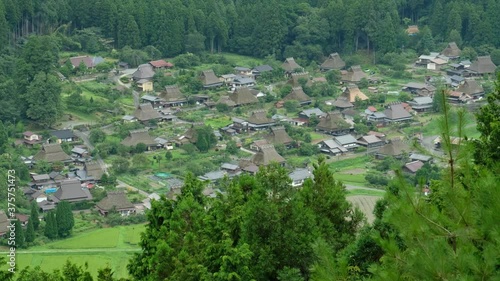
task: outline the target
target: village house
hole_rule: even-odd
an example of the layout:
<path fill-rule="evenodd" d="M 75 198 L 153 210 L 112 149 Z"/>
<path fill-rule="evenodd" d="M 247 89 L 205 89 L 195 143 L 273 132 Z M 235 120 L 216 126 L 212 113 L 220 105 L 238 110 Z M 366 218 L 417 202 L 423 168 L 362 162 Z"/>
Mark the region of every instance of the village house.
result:
<path fill-rule="evenodd" d="M 492 61 L 490 56 L 478 56 L 475 61 L 471 64 L 467 71 L 471 76 L 481 76 L 487 74 L 491 74 L 495 73 L 496 69 L 496 66 Z"/>
<path fill-rule="evenodd" d="M 376 136 L 374 135 L 366 135 L 357 139 L 357 144 L 361 146 L 365 147 L 368 149 L 376 148 L 385 145 L 385 141 L 384 141 Z"/>
<path fill-rule="evenodd" d="M 387 106 L 384 112 L 385 117 L 385 122 L 390 123 L 403 122 L 412 120 L 412 116 L 405 108 L 402 103 L 394 103 Z"/>
<path fill-rule="evenodd" d="M 154 89 L 152 80 L 155 74 L 153 67 L 151 64 L 141 64 L 137 69 L 132 75 L 133 80 L 142 91 L 153 91 Z"/>
<path fill-rule="evenodd" d="M 425 112 L 432 111 L 433 109 L 433 98 L 429 97 L 430 96 L 427 96 L 423 97 L 416 97 L 412 100 L 407 102 L 410 106 L 411 104 L 412 109 L 416 111 L 417 112 Z"/>
<path fill-rule="evenodd" d="M 261 65 L 254 67 L 252 70 L 252 76 L 253 74 L 256 78 L 264 73 L 268 72 L 273 71 L 273 68 L 271 66 L 267 65 Z"/>
<path fill-rule="evenodd" d="M 126 195 L 123 191 L 116 191 L 112 192 L 107 192 L 107 196 L 100 201 L 95 205 L 97 209 L 101 215 L 106 216 L 111 212 L 115 211 L 122 216 L 128 216 L 135 213 L 136 209 L 134 205 L 129 200 Z"/>
<path fill-rule="evenodd" d="M 220 168 L 224 171 L 231 177 L 239 175 L 241 172 L 241 170 L 239 166 L 234 164 L 228 163 L 223 163 Z"/>
<path fill-rule="evenodd" d="M 229 95 L 228 99 L 234 103 L 234 106 L 242 106 L 251 104 L 255 104 L 259 102 L 258 98 L 254 96 L 250 90 L 251 89 L 245 88 L 237 88 L 233 93 Z M 226 105 L 227 103 L 229 107 L 231 103 L 228 104 L 226 101 Z"/>
<path fill-rule="evenodd" d="M 143 123 L 148 123 L 153 120 L 160 121 L 162 117 L 158 111 L 154 109 L 151 103 L 143 103 L 138 106 L 134 113 L 134 117 L 139 121 Z"/>
<path fill-rule="evenodd" d="M 206 71 L 202 71 L 200 76 L 199 78 L 201 81 L 203 85 L 203 88 L 213 88 L 222 86 L 223 83 L 222 82 L 215 74 L 213 70 L 204 70 Z"/>
<path fill-rule="evenodd" d="M 414 161 L 407 163 L 403 166 L 404 170 L 410 173 L 414 174 L 423 167 L 424 163 L 418 160 L 416 161 Z"/>
<path fill-rule="evenodd" d="M 160 102 L 163 107 L 167 107 L 182 106 L 186 104 L 187 104 L 188 100 L 176 85 L 172 85 L 168 86 L 165 86 L 165 89 L 159 94 Z"/>
<path fill-rule="evenodd" d="M 274 145 L 279 144 L 283 145 L 286 147 L 291 147 L 291 146 L 294 141 L 288 134 L 283 126 L 276 126 L 270 128 L 270 133 L 265 136 L 265 138 L 267 142 Z"/>
<path fill-rule="evenodd" d="M 359 146 L 356 139 L 352 135 L 348 134 L 345 135 L 337 136 L 333 138 L 336 143 L 337 143 L 349 151 L 351 151 L 355 149 Z"/>
<path fill-rule="evenodd" d="M 463 65 L 459 63 L 452 63 L 448 65 L 450 67 L 446 70 L 446 74 L 449 76 L 455 76 L 462 77 L 464 74 L 465 69 L 464 65 Z"/>
<path fill-rule="evenodd" d="M 308 86 L 312 86 L 312 81 L 308 72 L 295 72 L 297 73 L 293 73 L 290 75 L 290 79 L 287 83 L 291 85 L 293 87 L 297 87 L 302 86 L 302 81 L 305 81 L 305 85 Z"/>
<path fill-rule="evenodd" d="M 223 179 L 227 174 L 227 172 L 222 170 L 218 170 L 220 171 L 213 171 L 203 174 L 205 175 L 198 176 L 198 179 L 202 181 L 207 181 L 213 184 Z"/>
<path fill-rule="evenodd" d="M 394 157 L 398 159 L 400 159 L 406 154 L 410 153 L 411 151 L 410 147 L 406 142 L 401 140 L 395 139 L 386 144 L 379 149 L 375 154 L 375 155 L 378 159 L 382 159 L 386 157 Z"/>
<path fill-rule="evenodd" d="M 431 63 L 432 60 L 437 58 L 439 54 L 440 53 L 432 52 L 428 55 L 420 55 L 418 59 L 415 63 L 415 66 L 427 67 L 428 64 Z"/>
<path fill-rule="evenodd" d="M 319 148 L 322 153 L 326 153 L 326 154 L 334 156 L 348 152 L 348 149 L 344 147 L 332 139 L 328 139 L 330 140 L 325 140 L 320 142 L 318 145 Z"/>
<path fill-rule="evenodd" d="M 160 107 L 161 105 L 161 100 L 159 97 L 152 95 L 146 94 L 141 97 L 141 103 L 151 103 L 152 107 L 155 109 Z"/>
<path fill-rule="evenodd" d="M 293 87 L 291 91 L 288 95 L 283 98 L 283 101 L 291 101 L 293 100 L 298 101 L 300 106 L 308 105 L 312 103 L 312 99 L 306 94 L 304 92 L 301 86 L 297 87 Z"/>
<path fill-rule="evenodd" d="M 286 76 L 290 76 L 292 73 L 299 72 L 303 71 L 303 68 L 297 63 L 296 62 L 293 57 L 289 57 L 291 58 L 286 58 L 282 65 L 282 67 L 285 71 Z"/>
<path fill-rule="evenodd" d="M 268 128 L 276 124 L 276 122 L 272 119 L 267 117 L 267 113 L 266 110 L 254 110 L 256 111 L 252 111 L 248 119 L 247 120 L 248 124 L 248 128 L 252 130 L 260 130 Z"/>
<path fill-rule="evenodd" d="M 105 62 L 104 58 L 99 56 L 95 57 L 85 56 L 78 56 L 74 57 L 70 57 L 70 61 L 73 68 L 78 68 L 82 63 L 84 64 L 86 68 L 92 69 L 96 67 L 97 65 L 102 63 Z"/>
<path fill-rule="evenodd" d="M 328 57 L 320 66 L 320 70 L 323 71 L 333 70 L 334 69 L 339 70 L 344 68 L 346 64 L 345 63 L 341 58 L 339 54 L 337 53 L 331 53 Z"/>
<path fill-rule="evenodd" d="M 78 162 L 82 163 L 87 161 L 90 157 L 90 155 L 87 149 L 84 148 L 84 146 L 75 146 L 71 151 L 71 157 L 76 161 L 74 162 Z"/>
<path fill-rule="evenodd" d="M 430 60 L 430 61 L 427 65 L 427 69 L 430 70 L 440 71 L 443 67 L 447 65 L 448 61 L 442 58 L 437 57 L 435 58 Z"/>
<path fill-rule="evenodd" d="M 28 146 L 32 146 L 36 144 L 38 144 L 42 142 L 42 136 L 38 134 L 34 133 L 30 131 L 27 131 L 23 133 L 23 143 Z"/>
<path fill-rule="evenodd" d="M 343 96 L 339 96 L 335 101 L 330 104 L 334 106 L 335 106 L 336 109 L 342 110 L 352 108 L 355 106 L 350 102 L 348 97 Z"/>
<path fill-rule="evenodd" d="M 55 186 L 55 182 L 52 180 L 48 174 L 31 174 L 31 181 L 29 184 L 30 187 L 35 189 L 42 190 L 40 189 L 50 188 Z"/>
<path fill-rule="evenodd" d="M 368 78 L 359 65 L 354 65 L 356 66 L 352 66 L 347 70 L 342 70 L 341 73 L 341 80 L 342 82 L 351 83 L 356 83 L 360 82 L 362 78 Z"/>
<path fill-rule="evenodd" d="M 238 75 L 229 83 L 231 87 L 231 88 L 235 89 L 244 88 L 249 88 L 255 86 L 255 81 L 253 77 L 243 76 Z"/>
<path fill-rule="evenodd" d="M 138 129 L 140 130 L 135 130 L 129 131 L 129 135 L 120 143 L 124 145 L 124 146 L 133 147 L 137 146 L 137 144 L 142 143 L 146 145 L 147 146 L 147 150 L 154 150 L 157 148 L 157 144 L 154 140 L 150 135 L 148 130 L 146 129 Z"/>
<path fill-rule="evenodd" d="M 302 118 L 306 120 L 309 120 L 310 117 L 314 115 L 319 118 L 322 118 L 326 116 L 327 114 L 320 109 L 318 108 L 313 108 L 309 109 L 306 109 L 298 113 L 299 118 Z"/>
<path fill-rule="evenodd" d="M 412 153 L 409 157 L 410 160 L 413 161 L 417 161 L 417 160 L 425 163 L 427 162 L 432 163 L 433 157 L 431 156 L 425 155 L 414 153 Z"/>
<path fill-rule="evenodd" d="M 221 75 L 220 80 L 226 85 L 230 85 L 231 82 L 235 79 L 236 75 L 234 74 L 223 74 L 225 75 Z"/>
<path fill-rule="evenodd" d="M 286 160 L 280 155 L 278 153 L 275 149 L 274 145 L 265 145 L 267 146 L 262 146 L 260 150 L 251 158 L 251 161 L 254 165 L 259 166 L 267 166 L 272 163 L 274 162 L 279 164 L 283 167 L 286 162 Z"/>
<path fill-rule="evenodd" d="M 77 140 L 78 138 L 74 135 L 73 131 L 69 129 L 65 129 L 63 130 L 58 130 L 50 131 L 49 133 L 51 136 L 51 138 L 55 138 L 57 143 L 70 142 L 78 141 Z"/>
<path fill-rule="evenodd" d="M 435 94 L 436 88 L 430 84 L 424 83 L 410 82 L 403 86 L 403 91 L 406 91 L 416 95 L 423 96 L 431 96 Z"/>
<path fill-rule="evenodd" d="M 449 76 L 450 78 L 450 85 L 453 87 L 457 87 L 462 84 L 465 80 L 465 78 L 461 76 L 455 75 Z"/>
<path fill-rule="evenodd" d="M 172 68 L 174 65 L 171 63 L 164 60 L 157 60 L 153 61 L 150 61 L 149 63 L 153 68 L 154 70 L 165 69 Z"/>
<path fill-rule="evenodd" d="M 72 158 L 67 154 L 63 150 L 60 143 L 55 143 L 51 144 L 43 144 L 41 149 L 33 158 L 34 161 L 41 161 L 41 160 L 45 161 L 49 163 L 52 163 L 60 161 L 64 163 L 67 163 L 72 162 Z"/>
<path fill-rule="evenodd" d="M 234 68 L 234 72 L 236 75 L 243 76 L 249 76 L 253 77 L 252 69 L 245 67 L 237 66 L 235 67 Z"/>
<path fill-rule="evenodd" d="M 441 53 L 443 55 L 451 59 L 457 59 L 460 57 L 461 53 L 461 51 L 455 42 L 449 42 L 447 46 Z"/>
<path fill-rule="evenodd" d="M 69 179 L 62 182 L 61 181 L 61 185 L 54 194 L 54 197 L 59 201 L 77 202 L 86 201 L 92 200 L 92 196 L 90 192 L 87 188 L 81 186 L 80 180 L 76 179 Z"/>
<path fill-rule="evenodd" d="M 447 91 L 447 98 L 450 103 L 457 104 L 461 104 L 466 103 L 471 100 L 472 100 L 472 97 L 462 92 L 456 91 Z"/>
<path fill-rule="evenodd" d="M 28 223 L 30 216 L 24 214 L 16 213 L 15 212 L 15 217 L 20 223 L 22 227 L 26 227 Z M 35 218 L 38 219 L 39 221 L 39 218 Z"/>
<path fill-rule="evenodd" d="M 314 179 L 314 176 L 310 170 L 306 168 L 297 168 L 290 173 L 289 172 L 289 177 L 292 181 L 291 183 L 292 187 L 298 187 L 302 186 L 307 179 Z"/>
<path fill-rule="evenodd" d="M 355 85 L 348 85 L 344 90 L 342 96 L 346 98 L 347 98 L 350 103 L 354 103 L 359 100 L 362 101 L 368 100 L 369 98 Z"/>
<path fill-rule="evenodd" d="M 269 142 L 265 139 L 258 139 L 260 140 L 255 140 L 250 144 L 249 148 L 254 151 L 260 151 L 262 146 L 270 145 L 269 144 Z"/>
<path fill-rule="evenodd" d="M 316 127 L 316 131 L 318 131 L 337 136 L 346 134 L 350 132 L 352 126 L 343 119 L 340 112 L 329 112 L 325 117 L 320 119 L 320 121 Z"/>
<path fill-rule="evenodd" d="M 481 84 L 479 84 L 477 80 L 469 79 L 465 79 L 463 84 L 462 84 L 455 90 L 458 92 L 464 93 L 465 94 L 473 98 L 473 99 L 477 99 L 484 96 L 485 94 L 484 90 Z"/>
<path fill-rule="evenodd" d="M 354 121 L 355 117 L 360 115 L 359 114 L 356 110 L 355 110 L 351 108 L 348 108 L 341 111 L 342 115 L 343 118 L 347 120 L 345 121 Z"/>
<path fill-rule="evenodd" d="M 409 25 L 407 29 L 406 28 L 406 33 L 410 36 L 414 36 L 418 34 L 419 32 L 419 30 L 418 25 Z"/>
<path fill-rule="evenodd" d="M 100 181 L 102 176 L 104 172 L 100 165 L 97 161 L 89 161 L 91 162 L 87 162 L 84 164 L 84 168 L 83 170 L 79 170 L 77 171 L 77 175 L 83 183 L 84 182 L 96 182 Z"/>

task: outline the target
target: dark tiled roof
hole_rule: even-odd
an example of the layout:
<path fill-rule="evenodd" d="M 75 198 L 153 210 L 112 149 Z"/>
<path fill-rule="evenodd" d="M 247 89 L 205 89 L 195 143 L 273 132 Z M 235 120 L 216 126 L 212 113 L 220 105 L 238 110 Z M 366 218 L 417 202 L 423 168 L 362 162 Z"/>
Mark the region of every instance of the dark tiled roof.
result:
<path fill-rule="evenodd" d="M 92 196 L 87 188 L 82 188 L 80 181 L 75 179 L 72 179 L 61 182 L 61 187 L 54 193 L 54 197 L 60 200 L 64 200 L 72 202 L 91 200 Z"/>
<path fill-rule="evenodd" d="M 72 130 L 66 129 L 68 130 L 59 130 L 51 131 L 50 133 L 51 135 L 56 137 L 59 139 L 64 139 L 75 138 L 75 136 Z"/>

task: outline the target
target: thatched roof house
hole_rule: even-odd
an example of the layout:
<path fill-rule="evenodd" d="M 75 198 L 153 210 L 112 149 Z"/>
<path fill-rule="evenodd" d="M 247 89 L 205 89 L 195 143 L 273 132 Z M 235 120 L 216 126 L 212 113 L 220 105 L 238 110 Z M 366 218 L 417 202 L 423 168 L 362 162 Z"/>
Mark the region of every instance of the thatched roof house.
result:
<path fill-rule="evenodd" d="M 354 82 L 352 83 L 360 82 L 362 78 L 367 78 L 367 75 L 364 73 L 359 65 L 358 65 L 350 67 L 347 71 L 341 71 L 341 80 L 345 82 Z"/>
<path fill-rule="evenodd" d="M 335 100 L 332 104 L 333 105 L 337 108 L 344 109 L 351 108 L 355 106 L 348 100 L 350 99 L 344 96 L 341 96 Z"/>
<path fill-rule="evenodd" d="M 92 177 L 94 180 L 99 181 L 104 173 L 103 169 L 101 167 L 98 162 L 94 161 L 89 161 L 91 162 L 85 162 L 84 167 L 84 169 L 86 172 L 87 177 Z"/>
<path fill-rule="evenodd" d="M 218 87 L 222 85 L 223 83 L 215 74 L 213 70 L 205 70 L 204 72 L 203 70 L 199 78 L 202 82 L 204 88 Z"/>
<path fill-rule="evenodd" d="M 328 58 L 321 64 L 320 69 L 320 70 L 325 71 L 335 69 L 339 70 L 344 68 L 346 64 L 345 63 L 341 58 L 339 54 L 337 53 L 331 53 Z"/>
<path fill-rule="evenodd" d="M 246 87 L 242 87 L 235 90 L 229 97 L 230 100 L 233 101 L 236 106 L 251 104 L 257 103 L 259 102 L 257 98 L 252 93 L 250 89 Z"/>
<path fill-rule="evenodd" d="M 34 160 L 37 161 L 44 160 L 42 161 L 47 161 L 48 163 L 52 163 L 60 161 L 63 162 L 68 162 L 72 160 L 72 158 L 62 150 L 61 144 L 57 143 L 52 143 L 54 144 L 44 144 L 42 145 L 42 149 L 34 156 Z"/>
<path fill-rule="evenodd" d="M 490 56 L 480 56 L 469 66 L 468 71 L 474 72 L 478 74 L 488 74 L 495 73 L 496 67 L 496 66 L 492 61 Z"/>
<path fill-rule="evenodd" d="M 134 113 L 134 117 L 138 120 L 142 122 L 144 122 L 152 120 L 161 119 L 161 115 L 158 111 L 154 109 L 151 103 L 143 103 L 138 106 Z"/>
<path fill-rule="evenodd" d="M 153 147 L 155 147 L 157 144 L 153 137 L 149 135 L 149 131 L 146 129 L 141 129 L 137 130 L 133 130 L 129 132 L 129 135 L 120 143 L 126 146 L 135 146 L 140 143 L 145 143 L 148 147 L 148 148 Z"/>
<path fill-rule="evenodd" d="M 463 84 L 460 85 L 455 91 L 460 92 L 470 96 L 474 98 L 477 98 L 484 95 L 485 92 L 481 84 L 478 83 L 478 81 L 471 79 L 465 79 Z"/>
<path fill-rule="evenodd" d="M 269 127 L 273 125 L 275 125 L 275 120 L 272 119 L 267 117 L 267 113 L 266 110 L 254 110 L 256 111 L 252 111 L 250 117 L 247 119 L 248 125 L 251 129 L 255 129 L 255 130 Z"/>
<path fill-rule="evenodd" d="M 329 112 L 326 116 L 326 117 L 320 119 L 320 121 L 316 127 L 316 130 L 322 131 L 330 134 L 337 135 L 342 135 L 347 133 L 350 131 L 351 125 L 344 120 L 341 113 L 339 112 Z"/>
<path fill-rule="evenodd" d="M 298 73 L 292 73 L 291 75 L 291 79 L 287 82 L 293 86 L 291 87 L 297 87 L 301 86 L 300 80 L 302 79 L 306 81 L 306 85 L 309 86 L 311 86 L 313 82 L 311 80 L 308 72 L 302 72 Z"/>
<path fill-rule="evenodd" d="M 288 134 L 283 126 L 278 126 L 276 127 L 271 127 L 271 131 L 267 136 L 266 134 L 265 138 L 268 143 L 277 144 L 290 145 L 293 141 L 293 140 Z"/>
<path fill-rule="evenodd" d="M 377 157 L 382 158 L 388 156 L 396 157 L 397 158 L 401 157 L 404 153 L 409 153 L 411 149 L 409 145 L 405 142 L 401 140 L 392 140 L 391 142 L 381 147 L 376 154 Z"/>
<path fill-rule="evenodd" d="M 159 96 L 158 97 L 164 101 L 164 104 L 171 105 L 182 104 L 187 102 L 187 99 L 176 85 L 168 85 L 170 86 L 165 86 L 165 90 L 161 92 Z"/>
<path fill-rule="evenodd" d="M 300 105 L 307 105 L 312 103 L 312 99 L 304 92 L 302 87 L 300 86 L 298 87 L 293 87 L 291 92 L 286 96 L 285 96 L 283 100 L 285 101 L 294 100 L 298 101 Z"/>
<path fill-rule="evenodd" d="M 291 73 L 298 69 L 304 69 L 297 63 L 296 63 L 293 57 L 289 57 L 291 58 L 286 58 L 282 65 L 282 67 L 285 71 L 287 73 Z"/>
<path fill-rule="evenodd" d="M 274 145 L 265 145 L 267 146 L 262 146 L 260 151 L 255 154 L 251 159 L 252 163 L 258 166 L 266 166 L 274 162 L 275 162 L 282 165 L 287 161 L 280 155 L 279 155 L 277 151 L 275 150 Z"/>
<path fill-rule="evenodd" d="M 346 88 L 343 94 L 343 96 L 347 98 L 348 99 L 350 103 L 352 103 L 359 99 L 360 101 L 368 100 L 368 97 L 356 86 L 350 85 L 350 86 Z"/>
<path fill-rule="evenodd" d="M 96 208 L 99 210 L 102 215 L 107 215 L 110 211 L 114 210 L 121 214 L 122 216 L 132 214 L 130 213 L 135 213 L 135 206 L 128 199 L 126 195 L 123 191 L 117 191 L 115 192 L 108 192 L 106 197 L 96 204 Z"/>
<path fill-rule="evenodd" d="M 461 53 L 461 50 L 460 50 L 455 42 L 449 42 L 447 46 L 441 53 L 443 55 L 450 58 L 456 58 L 460 57 Z"/>
<path fill-rule="evenodd" d="M 152 65 L 148 64 L 143 64 L 138 66 L 138 68 L 132 75 L 134 81 L 138 81 L 143 79 L 150 80 L 154 78 L 155 73 Z"/>

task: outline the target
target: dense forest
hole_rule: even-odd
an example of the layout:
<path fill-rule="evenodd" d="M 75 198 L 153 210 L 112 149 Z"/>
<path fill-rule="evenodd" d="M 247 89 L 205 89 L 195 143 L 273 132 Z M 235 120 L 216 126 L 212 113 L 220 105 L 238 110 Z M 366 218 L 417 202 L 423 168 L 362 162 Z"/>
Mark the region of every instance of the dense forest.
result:
<path fill-rule="evenodd" d="M 279 59 L 290 56 L 310 60 L 316 60 L 331 52 L 350 53 L 362 49 L 384 53 L 410 48 L 426 51 L 432 51 L 435 43 L 455 41 L 461 46 L 481 47 L 484 52 L 500 46 L 500 22 L 495 18 L 500 8 L 500 0 L 479 0 L 475 1 L 457 0 L 347 0 L 270 0 L 266 1 L 214 0 L 205 1 L 191 0 L 161 0 L 139 1 L 97 0 L 82 1 L 76 0 L 28 0 L 24 1 L 2 0 L 0 4 L 0 46 L 21 44 L 26 36 L 31 34 L 46 35 L 55 33 L 67 36 L 63 43 L 63 49 L 78 50 L 94 52 L 108 48 L 120 49 L 126 46 L 136 49 L 152 46 L 159 50 L 164 57 L 171 57 L 186 52 L 213 51 L 226 51 L 260 57 L 272 55 Z M 419 25 L 420 31 L 417 36 L 409 36 L 404 32 L 409 25 Z"/>

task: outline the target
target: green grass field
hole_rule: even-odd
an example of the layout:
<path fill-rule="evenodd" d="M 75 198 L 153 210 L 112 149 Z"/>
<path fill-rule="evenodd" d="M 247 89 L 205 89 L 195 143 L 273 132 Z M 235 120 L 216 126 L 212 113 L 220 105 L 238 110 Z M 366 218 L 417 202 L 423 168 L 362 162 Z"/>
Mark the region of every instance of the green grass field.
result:
<path fill-rule="evenodd" d="M 352 174 L 354 175 L 349 174 L 339 173 L 334 173 L 334 178 L 341 181 L 345 184 L 359 186 L 366 186 L 369 184 L 368 183 L 365 179 L 365 173 L 359 174 Z"/>
<path fill-rule="evenodd" d="M 383 197 L 385 193 L 384 191 L 380 190 L 359 189 L 352 189 L 354 190 L 350 190 L 346 191 L 348 192 L 347 196 L 365 195 L 366 196 L 379 196 Z"/>
<path fill-rule="evenodd" d="M 26 250 L 21 250 L 17 255 L 17 263 L 19 268 L 32 267 L 40 266 L 44 271 L 49 272 L 55 269 L 61 269 L 68 259 L 72 262 L 83 266 L 87 262 L 89 270 L 95 278 L 97 275 L 97 270 L 108 265 L 113 269 L 117 278 L 126 277 L 128 276 L 126 265 L 133 252 L 140 251 L 138 244 L 140 240 L 140 233 L 144 231 L 146 225 L 132 225 L 128 226 L 120 226 L 113 228 L 96 229 L 78 234 L 73 237 L 63 240 L 52 242 L 42 246 L 33 247 Z"/>
<path fill-rule="evenodd" d="M 214 129 L 219 129 L 228 125 L 232 123 L 231 118 L 227 116 L 222 116 L 218 118 L 216 118 L 208 119 L 203 122 L 207 125 L 209 125 Z"/>

